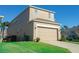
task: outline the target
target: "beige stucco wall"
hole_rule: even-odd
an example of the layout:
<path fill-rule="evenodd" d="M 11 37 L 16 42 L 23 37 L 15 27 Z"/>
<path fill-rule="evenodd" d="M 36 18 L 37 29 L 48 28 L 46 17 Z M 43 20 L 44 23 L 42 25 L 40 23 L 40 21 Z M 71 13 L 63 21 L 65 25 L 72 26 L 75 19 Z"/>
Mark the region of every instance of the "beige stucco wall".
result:
<path fill-rule="evenodd" d="M 39 18 L 43 20 L 43 19 L 48 20 L 55 21 L 54 18 L 54 13 L 43 10 L 40 10 L 32 7 L 31 9 L 30 7 L 30 16 L 29 14 L 30 19 L 28 20 L 36 20 L 34 19 Z"/>
<path fill-rule="evenodd" d="M 29 9 L 28 9 L 24 11 L 19 15 L 18 15 L 12 23 L 11 21 L 11 25 L 10 23 L 8 30 L 8 34 L 9 36 L 12 35 L 16 35 L 20 37 L 22 37 L 24 34 L 31 36 L 30 37 L 31 40 L 32 38 L 33 32 L 32 34 L 33 30 L 32 27 L 33 29 L 33 23 L 30 23 L 29 20 Z M 19 37 L 19 39 L 20 39 L 20 38 Z M 23 38 L 21 38 L 21 39 L 22 39 Z"/>
<path fill-rule="evenodd" d="M 58 23 L 55 22 L 55 17 L 54 17 L 54 13 L 46 10 L 43 10 L 38 8 L 31 7 L 29 10 L 30 10 L 29 12 L 30 12 L 30 15 L 29 15 L 29 21 L 33 21 L 34 24 L 33 24 L 34 25 L 33 28 L 34 30 L 33 30 L 33 39 L 36 39 L 37 38 L 37 29 L 36 28 L 37 28 L 37 26 L 49 27 L 49 28 L 56 28 L 58 30 L 58 39 L 60 39 L 61 37 L 60 25 Z M 41 23 L 40 23 L 41 20 Z M 35 20 L 37 20 L 35 21 Z M 37 21 L 37 22 L 36 22 Z"/>

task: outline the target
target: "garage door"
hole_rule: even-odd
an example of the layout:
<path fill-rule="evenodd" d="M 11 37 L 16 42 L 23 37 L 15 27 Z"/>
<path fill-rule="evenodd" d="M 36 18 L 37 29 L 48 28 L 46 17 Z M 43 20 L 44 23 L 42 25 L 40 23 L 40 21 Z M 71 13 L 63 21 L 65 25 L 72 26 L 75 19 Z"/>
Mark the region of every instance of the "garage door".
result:
<path fill-rule="evenodd" d="M 37 27 L 37 37 L 41 38 L 40 39 L 40 41 L 56 41 L 57 39 L 57 29 L 44 27 Z"/>

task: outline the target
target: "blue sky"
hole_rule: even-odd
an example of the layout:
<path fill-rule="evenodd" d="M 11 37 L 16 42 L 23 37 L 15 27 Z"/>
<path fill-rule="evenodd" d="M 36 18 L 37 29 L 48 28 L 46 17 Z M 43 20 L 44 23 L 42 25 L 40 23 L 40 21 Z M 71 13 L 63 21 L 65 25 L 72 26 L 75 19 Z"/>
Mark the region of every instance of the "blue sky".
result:
<path fill-rule="evenodd" d="M 42 5 L 44 6 L 40 5 L 35 5 L 38 7 L 43 8 L 53 11 L 57 12 L 55 14 L 56 21 L 63 25 L 66 25 L 70 27 L 74 26 L 79 25 L 79 6 L 75 5 L 77 6 L 71 5 L 72 6 L 66 5 Z M 24 5 L 0 5 L 0 15 L 1 15 L 5 16 L 3 20 L 4 21 L 11 21 L 19 14 L 26 8 L 28 7 Z"/>

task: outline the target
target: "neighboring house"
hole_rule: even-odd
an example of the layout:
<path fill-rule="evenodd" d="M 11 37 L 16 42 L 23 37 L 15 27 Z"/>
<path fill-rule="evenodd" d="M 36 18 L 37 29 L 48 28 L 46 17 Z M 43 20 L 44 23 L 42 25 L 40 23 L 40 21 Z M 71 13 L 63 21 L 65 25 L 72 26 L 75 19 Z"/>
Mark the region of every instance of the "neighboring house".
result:
<path fill-rule="evenodd" d="M 18 40 L 24 40 L 24 35 L 28 35 L 30 37 L 29 40 L 34 40 L 32 39 L 40 38 L 40 41 L 55 41 L 60 39 L 61 38 L 60 29 L 60 25 L 57 23 L 56 22 L 54 16 L 55 12 L 54 12 L 40 8 L 32 6 L 30 6 L 26 9 L 20 14 L 11 22 L 9 26 L 8 30 L 7 34 L 8 32 L 8 36 L 15 35 L 18 37 Z"/>

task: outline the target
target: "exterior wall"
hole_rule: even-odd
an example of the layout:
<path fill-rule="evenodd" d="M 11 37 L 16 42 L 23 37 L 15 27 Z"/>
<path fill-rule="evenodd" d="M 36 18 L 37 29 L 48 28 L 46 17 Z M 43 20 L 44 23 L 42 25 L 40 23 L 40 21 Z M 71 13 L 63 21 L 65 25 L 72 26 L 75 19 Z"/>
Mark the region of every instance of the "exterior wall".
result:
<path fill-rule="evenodd" d="M 30 20 L 36 20 L 38 18 L 42 19 L 39 21 L 44 20 L 48 20 L 55 21 L 54 18 L 54 13 L 50 12 L 40 9 L 32 7 L 30 9 Z"/>
<path fill-rule="evenodd" d="M 29 9 L 25 10 L 20 14 L 20 15 L 15 18 L 13 22 L 11 22 L 10 26 L 9 24 L 8 32 L 8 36 L 13 35 L 18 35 L 16 36 L 21 37 L 21 39 L 19 38 L 20 41 L 22 39 L 24 34 L 29 35 L 31 38 L 29 39 L 32 39 L 32 34 L 33 34 L 32 31 L 33 30 L 32 27 L 33 23 L 29 23 Z"/>
<path fill-rule="evenodd" d="M 49 27 L 52 28 L 56 28 L 58 31 L 57 35 L 58 33 L 58 39 L 62 38 L 61 37 L 60 25 L 59 24 L 55 22 L 54 13 L 55 12 L 50 12 L 50 11 L 37 8 L 33 7 L 32 7 L 28 10 L 30 10 L 29 13 L 30 11 L 29 20 L 30 21 L 34 21 L 34 22 L 33 26 L 34 24 L 33 29 L 34 29 L 33 32 L 33 39 L 36 39 L 37 37 L 37 28 L 36 30 L 37 26 Z"/>

